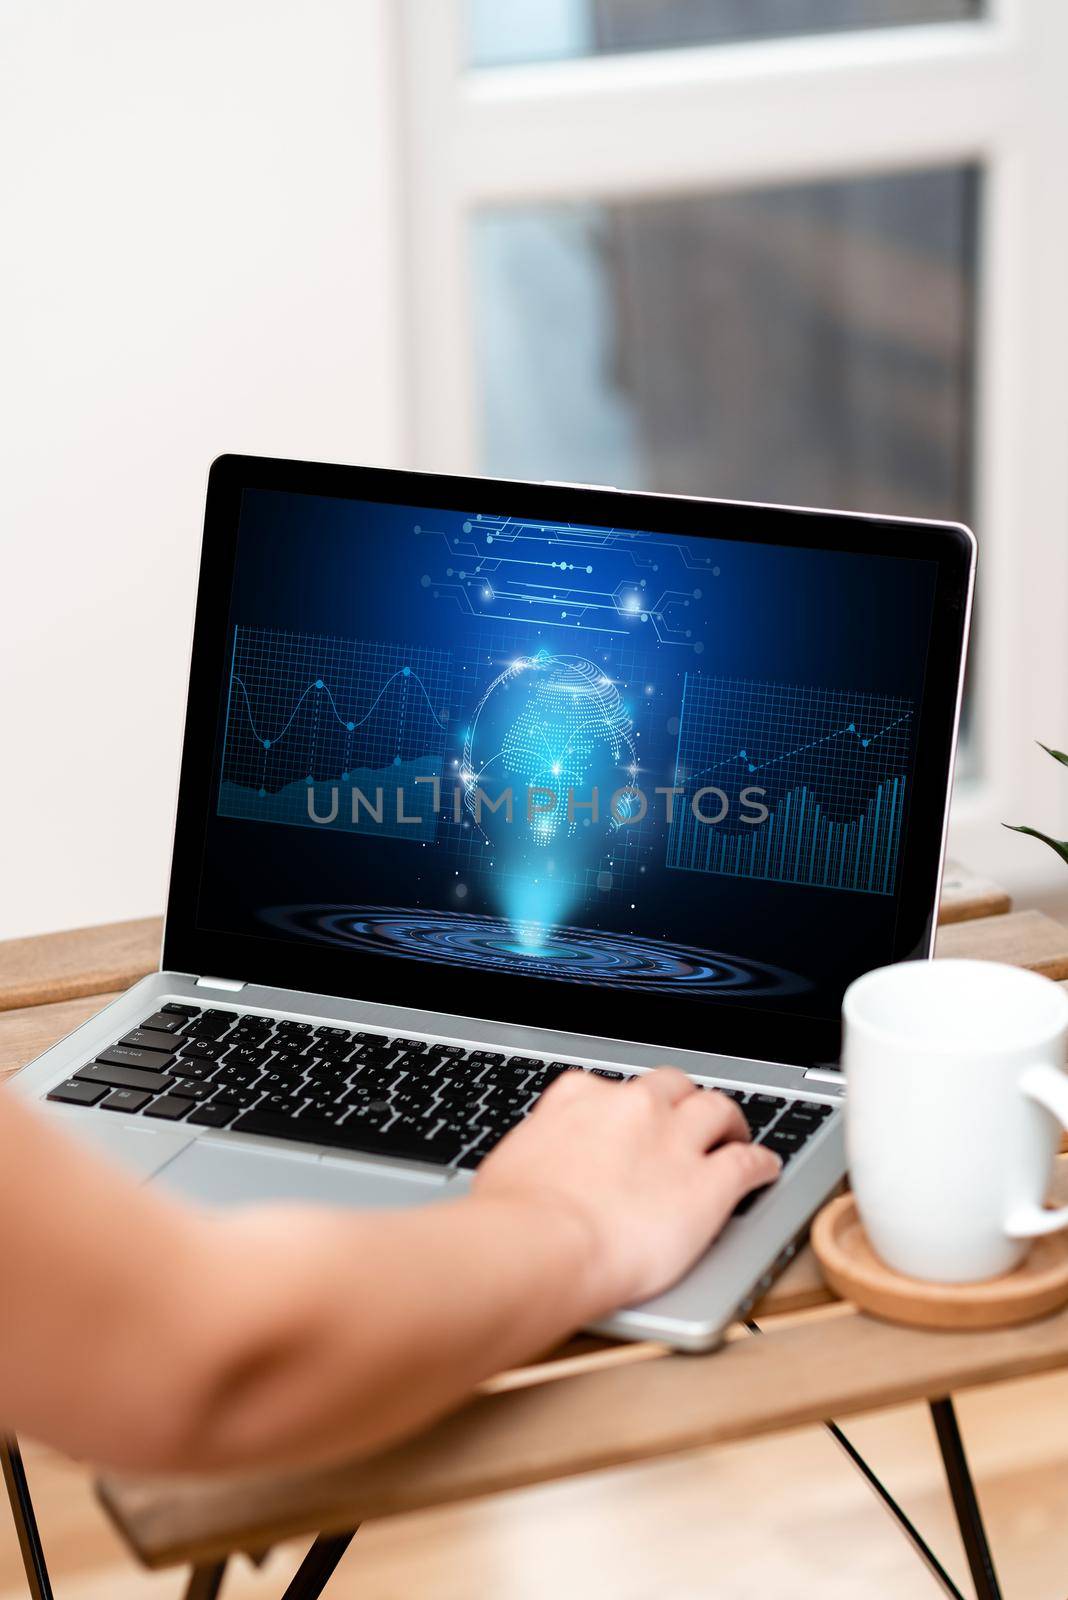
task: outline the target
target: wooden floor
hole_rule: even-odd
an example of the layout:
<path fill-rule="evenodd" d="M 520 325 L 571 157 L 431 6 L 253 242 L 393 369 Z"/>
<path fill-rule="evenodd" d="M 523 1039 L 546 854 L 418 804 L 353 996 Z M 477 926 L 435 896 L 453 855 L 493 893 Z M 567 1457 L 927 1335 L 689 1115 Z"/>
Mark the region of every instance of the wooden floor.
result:
<path fill-rule="evenodd" d="M 807 1430 L 649 1466 L 622 1470 L 451 1510 L 379 1524 L 359 1533 L 327 1593 L 338 1600 L 599 1600 L 767 1600 L 768 1595 L 800 1600 L 913 1600 L 940 1593 L 828 1435 Z M 1007 1597 L 1061 1600 L 1068 1594 L 1068 1373 L 966 1395 L 958 1407 Z M 183 1589 L 178 1574 L 143 1574 L 125 1553 L 94 1502 L 85 1472 L 31 1447 L 26 1457 L 59 1600 L 177 1600 Z M 965 1592 L 969 1592 L 926 1410 L 910 1407 L 851 1423 L 847 1430 L 935 1548 Z M 230 1600 L 276 1599 L 303 1551 L 290 1546 L 275 1553 L 261 1572 L 236 1562 L 223 1593 Z M 21 1568 L 9 1525 L 0 1536 L 0 1600 L 23 1596 Z"/>

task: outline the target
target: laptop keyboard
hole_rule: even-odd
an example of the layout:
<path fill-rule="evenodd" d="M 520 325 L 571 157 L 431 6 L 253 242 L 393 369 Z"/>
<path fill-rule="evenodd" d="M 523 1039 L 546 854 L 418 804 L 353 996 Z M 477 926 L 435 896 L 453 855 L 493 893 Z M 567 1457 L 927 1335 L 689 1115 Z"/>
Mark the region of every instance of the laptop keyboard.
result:
<path fill-rule="evenodd" d="M 470 1170 L 531 1110 L 543 1091 L 566 1070 L 583 1070 L 620 1082 L 636 1075 L 617 1070 L 373 1032 L 169 1002 L 51 1091 L 48 1099 L 119 1114 L 240 1132 Z M 722 1086 L 747 1117 L 753 1137 L 790 1162 L 835 1109 L 822 1102 Z"/>

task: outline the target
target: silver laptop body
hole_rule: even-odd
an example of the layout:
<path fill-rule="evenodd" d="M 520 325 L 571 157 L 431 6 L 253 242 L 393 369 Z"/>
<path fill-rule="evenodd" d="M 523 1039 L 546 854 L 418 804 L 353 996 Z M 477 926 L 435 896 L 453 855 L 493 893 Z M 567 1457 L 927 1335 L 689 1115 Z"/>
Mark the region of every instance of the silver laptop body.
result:
<path fill-rule="evenodd" d="M 169 1120 L 144 1114 L 107 1115 L 105 1102 L 125 1093 L 139 1099 L 147 1056 L 134 1045 L 113 1048 L 153 1018 L 178 1024 L 174 1056 L 168 1056 L 166 1041 L 156 1037 L 154 1062 L 174 1076 L 192 1048 L 181 1044 L 186 1028 L 210 1025 L 195 1020 L 229 1014 L 215 1040 L 214 1061 L 196 1061 L 201 1089 L 192 1080 L 184 1092 L 203 1095 L 193 1106 L 210 1105 L 219 1095 L 212 1082 L 223 1070 L 239 1021 L 267 1066 L 273 1058 L 271 1049 L 294 1037 L 285 1030 L 291 1025 L 304 1030 L 299 1037 L 347 1041 L 359 1035 L 371 1061 L 385 1061 L 397 1040 L 406 1053 L 407 1068 L 398 1081 L 418 1085 L 420 1051 L 447 1083 L 450 1059 L 489 1060 L 488 1074 L 473 1074 L 474 1089 L 481 1082 L 500 1090 L 492 1061 L 529 1062 L 530 1073 L 517 1079 L 535 1089 L 546 1081 L 540 1067 L 593 1069 L 627 1077 L 670 1061 L 703 1086 L 725 1088 L 758 1114 L 756 1135 L 767 1136 L 778 1126 L 785 1131 L 785 1146 L 791 1153 L 780 1180 L 729 1222 L 715 1245 L 682 1281 L 650 1302 L 621 1309 L 602 1325 L 601 1331 L 629 1339 L 656 1339 L 683 1350 L 698 1351 L 714 1348 L 727 1326 L 753 1303 L 794 1253 L 815 1210 L 842 1180 L 845 1170 L 843 1115 L 844 1083 L 832 1047 L 823 1055 L 782 1061 L 752 1058 L 736 1050 L 737 1026 L 730 1033 L 732 1049 L 722 1052 L 715 1048 L 720 1030 L 720 1008 L 708 1010 L 706 1050 L 660 1042 L 671 1033 L 670 1000 L 658 991 L 646 1002 L 650 1017 L 649 1039 L 609 1037 L 601 1030 L 582 1031 L 574 1026 L 575 985 L 542 984 L 545 1001 L 532 1012 L 525 1005 L 513 1020 L 500 1020 L 502 1007 L 489 980 L 485 985 L 485 1006 L 498 1020 L 401 1003 L 401 999 L 442 995 L 441 982 L 465 983 L 470 968 L 438 957 L 432 969 L 399 965 L 407 988 L 393 988 L 387 998 L 351 998 L 278 983 L 278 971 L 297 944 L 284 942 L 271 948 L 270 965 L 258 971 L 256 941 L 250 942 L 247 965 L 236 961 L 226 970 L 174 970 L 176 901 L 189 895 L 189 858 L 182 846 L 182 832 L 192 805 L 187 784 L 201 711 L 194 719 L 198 666 L 204 671 L 201 616 L 194 645 L 192 681 L 168 925 L 164 943 L 164 965 L 24 1069 L 11 1081 L 16 1091 L 37 1103 L 59 1126 L 125 1165 L 142 1180 L 156 1182 L 194 1201 L 218 1207 L 282 1200 L 298 1200 L 344 1207 L 390 1208 L 450 1200 L 468 1191 L 473 1171 L 461 1161 L 422 1161 L 408 1154 L 400 1157 L 299 1136 L 281 1139 L 233 1126 L 251 1116 L 256 1103 L 249 1097 L 268 1075 L 244 1085 L 244 1111 L 227 1125 L 213 1126 L 190 1122 L 187 1115 Z M 848 517 L 833 536 L 848 549 L 854 536 L 858 552 L 864 552 L 875 528 L 884 539 L 895 533 L 912 540 L 922 555 L 928 535 L 933 560 L 942 562 L 940 598 L 956 597 L 953 608 L 932 611 L 931 628 L 942 635 L 942 682 L 926 685 L 925 715 L 933 718 L 933 743 L 926 746 L 927 765 L 937 767 L 925 817 L 914 811 L 911 818 L 912 838 L 905 841 L 898 870 L 898 927 L 911 914 L 914 926 L 885 958 L 924 957 L 931 953 L 944 840 L 945 815 L 959 702 L 961 671 L 974 566 L 974 543 L 968 531 L 946 525 L 927 525 Z M 265 462 L 247 458 L 224 457 L 212 468 L 205 563 L 201 579 L 201 607 L 205 606 L 205 585 L 217 585 L 209 552 L 213 519 L 232 515 L 235 485 L 266 484 L 268 493 L 277 485 L 290 494 L 320 488 L 319 474 L 334 474 L 326 486 L 336 495 L 340 489 L 364 503 L 385 499 L 414 506 L 499 506 L 509 495 L 516 502 L 539 496 L 533 518 L 555 518 L 561 528 L 656 525 L 651 514 L 660 497 L 628 496 L 601 491 L 430 478 L 414 474 L 372 473 L 350 468 L 318 468 L 298 463 Z M 819 517 L 821 526 L 836 523 L 829 513 L 783 513 L 777 508 L 741 508 L 722 503 L 682 502 L 686 507 L 705 506 L 718 517 L 747 513 Z M 310 958 L 321 950 L 324 974 L 340 971 L 334 950 L 322 938 L 292 958 L 306 982 Z M 86 1104 L 48 1098 L 60 1086 L 74 1083 L 95 1096 L 98 1087 L 104 1096 Z M 532 1023 L 532 1014 L 547 1022 L 553 1020 L 555 992 L 567 988 L 568 1026 L 558 1028 Z M 282 827 L 269 834 L 281 850 L 295 830 Z M 193 930 L 181 945 L 182 955 L 196 952 L 200 936 Z M 804 887 L 779 880 L 774 893 L 805 894 Z M 157 1085 L 142 1097 L 152 1106 L 151 1094 L 168 1098 L 168 1084 Z M 759 1000 L 754 1003 L 752 1033 L 759 1038 Z M 834 903 L 836 915 L 849 915 L 847 901 L 835 898 Z M 438 987 L 432 992 L 422 980 L 427 970 Z M 791 1128 L 800 1128 L 804 1136 L 791 1144 Z M 214 938 L 204 946 L 213 954 L 221 947 Z M 101 1067 L 98 1058 L 111 1052 L 112 1064 Z M 427 1306 L 427 1325 L 433 1329 L 434 1307 Z M 709 873 L 706 883 L 715 889 L 722 881 Z M 470 1143 L 481 1137 L 474 1117 Z M 430 1105 L 445 1113 L 445 1102 L 432 1099 Z M 591 1018 L 599 1014 L 592 999 L 589 1006 Z M 270 1020 L 246 1024 L 244 1018 Z M 833 1037 L 828 1027 L 818 1037 Z M 691 692 L 696 679 L 686 678 Z M 397 1095 L 395 1081 L 387 1092 Z M 931 700 L 941 700 L 932 713 Z M 198 813 L 195 828 L 204 826 Z"/>

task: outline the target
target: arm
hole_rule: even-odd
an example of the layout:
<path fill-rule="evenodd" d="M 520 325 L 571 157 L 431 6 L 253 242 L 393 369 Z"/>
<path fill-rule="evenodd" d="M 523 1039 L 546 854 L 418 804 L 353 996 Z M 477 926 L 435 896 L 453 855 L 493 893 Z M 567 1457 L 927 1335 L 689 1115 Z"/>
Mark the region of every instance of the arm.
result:
<path fill-rule="evenodd" d="M 429 1421 L 461 1400 L 481 1379 L 527 1357 L 620 1304 L 646 1297 L 675 1280 L 710 1241 L 744 1192 L 775 1177 L 777 1158 L 749 1144 L 743 1117 L 729 1099 L 695 1091 L 682 1075 L 669 1069 L 624 1087 L 569 1072 L 481 1166 L 470 1197 L 396 1213 L 348 1213 L 277 1207 L 220 1215 L 202 1213 L 134 1184 L 68 1140 L 9 1095 L 0 1099 L 0 1249 L 6 1304 L 0 1323 L 0 1417 L 5 1425 L 75 1453 L 120 1466 L 177 1470 L 320 1461 L 373 1450 Z"/>

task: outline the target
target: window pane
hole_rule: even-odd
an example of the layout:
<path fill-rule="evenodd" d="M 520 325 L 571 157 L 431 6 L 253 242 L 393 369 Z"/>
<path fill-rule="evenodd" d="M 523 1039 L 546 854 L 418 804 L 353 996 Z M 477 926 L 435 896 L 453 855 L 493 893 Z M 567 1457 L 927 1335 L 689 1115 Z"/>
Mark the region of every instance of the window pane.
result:
<path fill-rule="evenodd" d="M 492 474 L 589 480 L 660 490 L 915 515 L 966 517 L 969 511 L 976 228 L 979 176 L 972 167 L 957 167 L 700 197 L 484 212 L 473 222 L 482 464 Z"/>
<path fill-rule="evenodd" d="M 627 487 L 970 521 L 978 170 L 958 167 L 704 197 L 485 212 L 474 219 L 475 306 L 482 465 L 492 475 L 602 482 Z M 959 776 L 967 782 L 975 772 L 971 696 L 965 701 Z"/>
<path fill-rule="evenodd" d="M 728 42 L 831 31 L 842 31 L 936 21 L 954 21 L 977 17 L 985 11 L 985 0 L 508 0 L 468 0 L 469 56 L 475 66 L 551 60 L 591 54 Z"/>

